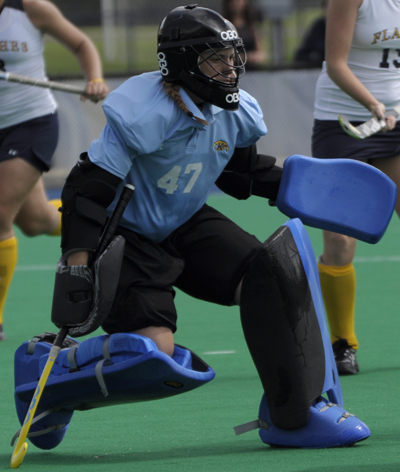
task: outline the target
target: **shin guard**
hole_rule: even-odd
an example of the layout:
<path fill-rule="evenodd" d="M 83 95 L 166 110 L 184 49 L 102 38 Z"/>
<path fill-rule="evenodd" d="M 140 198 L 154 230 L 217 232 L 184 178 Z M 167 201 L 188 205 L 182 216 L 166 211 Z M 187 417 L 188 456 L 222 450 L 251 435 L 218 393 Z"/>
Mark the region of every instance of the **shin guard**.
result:
<path fill-rule="evenodd" d="M 263 245 L 254 258 L 244 278 L 241 295 L 241 318 L 246 341 L 262 382 L 268 403 L 272 420 L 279 427 L 285 429 L 294 429 L 305 425 L 308 421 L 312 402 L 325 391 L 331 401 L 339 404 L 343 403 L 341 388 L 326 325 L 315 257 L 307 234 L 299 219 L 289 221 L 275 232 Z"/>
<path fill-rule="evenodd" d="M 236 435 L 258 428 L 260 437 L 264 443 L 276 446 L 308 448 L 321 448 L 347 446 L 368 438 L 370 434 L 368 427 L 355 416 L 344 410 L 342 392 L 326 324 L 315 256 L 308 236 L 300 220 L 294 218 L 277 230 L 264 244 L 255 257 L 244 279 L 241 297 L 241 318 L 246 339 L 265 391 L 260 404 L 259 419 L 235 428 Z M 325 393 L 328 399 L 321 397 Z"/>

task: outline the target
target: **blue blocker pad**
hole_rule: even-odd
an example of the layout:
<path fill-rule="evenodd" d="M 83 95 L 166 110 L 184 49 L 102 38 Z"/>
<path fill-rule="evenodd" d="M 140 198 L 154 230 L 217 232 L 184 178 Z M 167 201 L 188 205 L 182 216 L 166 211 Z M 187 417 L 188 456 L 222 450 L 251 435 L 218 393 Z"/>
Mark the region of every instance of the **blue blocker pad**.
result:
<path fill-rule="evenodd" d="M 397 192 L 397 186 L 384 173 L 365 163 L 348 159 L 319 159 L 298 155 L 293 155 L 285 159 L 282 178 L 276 204 L 279 210 L 287 216 L 293 218 L 300 218 L 305 225 L 347 235 L 369 243 L 377 243 L 382 237 L 386 230 L 391 218 L 395 207 Z"/>
<path fill-rule="evenodd" d="M 91 338 L 60 351 L 44 389 L 28 437 L 33 444 L 42 449 L 51 449 L 57 446 L 63 439 L 75 410 L 86 410 L 120 404 L 140 402 L 160 399 L 190 391 L 203 385 L 215 378 L 215 372 L 195 354 L 186 348 L 176 345 L 172 358 L 158 350 L 154 342 L 148 338 L 135 334 L 120 333 Z M 47 361 L 51 346 L 49 342 L 34 342 L 30 341 L 20 345 L 15 354 L 15 400 L 18 417 L 22 426 L 43 368 Z M 12 442 L 18 437 L 18 431 Z"/>
<path fill-rule="evenodd" d="M 259 419 L 234 428 L 237 435 L 255 429 L 259 429 L 259 436 L 264 443 L 275 446 L 309 448 L 321 448 L 350 445 L 365 439 L 370 436 L 370 429 L 355 416 L 349 413 L 343 409 L 343 396 L 326 323 L 316 260 L 310 239 L 301 221 L 297 218 L 287 221 L 284 225 L 289 227 L 295 241 L 307 278 L 322 335 L 325 355 L 325 378 L 321 395 L 326 393 L 327 399 L 321 396 L 316 399 L 310 409 L 310 417 L 308 423 L 303 427 L 293 430 L 285 430 L 277 427 L 272 423 L 265 395 L 263 395 L 259 410 Z"/>

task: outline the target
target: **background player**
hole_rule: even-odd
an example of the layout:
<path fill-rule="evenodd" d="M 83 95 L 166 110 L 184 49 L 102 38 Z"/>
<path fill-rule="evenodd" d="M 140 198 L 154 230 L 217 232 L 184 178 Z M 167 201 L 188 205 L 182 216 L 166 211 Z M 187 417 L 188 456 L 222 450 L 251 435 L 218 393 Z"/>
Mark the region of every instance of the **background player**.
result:
<path fill-rule="evenodd" d="M 5 339 L 2 323 L 2 314 L 7 293 L 17 260 L 17 242 L 13 229 L 15 223 L 26 235 L 33 236 L 44 234 L 60 235 L 60 216 L 57 209 L 60 205 L 60 200 L 48 203 L 41 177 L 41 173 L 49 171 L 51 159 L 58 141 L 58 130 L 57 105 L 50 91 L 45 89 L 1 81 L 0 86 L 0 284 L 0 340 Z M 86 91 L 92 101 L 98 102 L 107 95 L 108 89 L 102 78 L 102 69 L 98 52 L 89 38 L 67 20 L 53 4 L 46 0 L 0 0 L 0 68 L 10 72 L 45 80 L 45 71 L 43 55 L 43 33 L 49 34 L 66 46 L 76 57 L 87 80 Z"/>
<path fill-rule="evenodd" d="M 382 118 L 385 111 L 400 103 L 400 71 L 397 60 L 400 43 L 400 4 L 395 0 L 329 0 L 327 12 L 326 61 L 317 82 L 312 143 L 313 156 L 320 158 L 347 158 L 361 160 L 369 163 L 382 171 L 394 181 L 399 188 L 400 182 L 400 124 L 392 117 L 386 119 L 388 132 L 382 132 L 364 140 L 355 140 L 344 132 L 338 122 L 338 113 L 346 116 L 356 125 L 373 117 Z M 357 240 L 335 233 L 323 231 L 324 249 L 319 262 L 319 271 L 323 296 L 331 333 L 331 338 L 339 373 L 346 374 L 357 374 L 359 367 L 355 357 L 358 344 L 354 327 L 354 315 L 356 282 L 353 261 Z M 398 199 L 395 211 L 400 215 L 400 203 Z"/>

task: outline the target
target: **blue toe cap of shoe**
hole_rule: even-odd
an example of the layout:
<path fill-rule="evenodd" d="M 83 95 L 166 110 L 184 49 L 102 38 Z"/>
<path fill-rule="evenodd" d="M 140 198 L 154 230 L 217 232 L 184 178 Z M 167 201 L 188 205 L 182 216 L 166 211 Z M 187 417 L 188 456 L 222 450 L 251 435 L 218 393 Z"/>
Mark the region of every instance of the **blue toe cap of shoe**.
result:
<path fill-rule="evenodd" d="M 259 434 L 262 441 L 270 445 L 285 447 L 314 448 L 342 447 L 351 445 L 369 437 L 371 433 L 366 424 L 359 420 L 356 416 L 352 416 L 342 408 L 323 399 L 310 409 L 310 418 L 308 422 L 304 427 L 294 430 L 284 430 L 272 424 L 265 397 L 263 397 L 260 407 L 259 418 L 269 424 L 269 429 L 260 429 Z"/>

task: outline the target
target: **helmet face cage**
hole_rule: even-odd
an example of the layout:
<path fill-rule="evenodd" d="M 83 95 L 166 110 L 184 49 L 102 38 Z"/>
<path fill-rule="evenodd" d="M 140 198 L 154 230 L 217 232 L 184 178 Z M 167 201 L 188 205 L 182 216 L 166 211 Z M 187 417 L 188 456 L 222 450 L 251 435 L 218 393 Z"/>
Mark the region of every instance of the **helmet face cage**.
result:
<path fill-rule="evenodd" d="M 203 81 L 214 82 L 220 86 L 237 87 L 240 79 L 245 74 L 245 65 L 247 58 L 246 53 L 241 40 L 234 41 L 217 44 L 205 44 L 200 47 L 190 46 L 197 57 L 197 64 L 190 66 L 188 63 L 188 72 Z M 220 52 L 231 48 L 233 56 L 229 62 L 220 55 Z M 219 71 L 210 60 L 211 58 L 215 59 L 215 57 L 223 64 L 227 67 Z M 213 71 L 212 75 L 205 74 L 202 69 L 203 64 L 209 65 L 209 70 Z"/>
<path fill-rule="evenodd" d="M 182 84 L 201 99 L 210 103 L 229 110 L 238 110 L 240 100 L 238 84 L 245 71 L 246 55 L 243 43 L 232 23 L 225 19 L 217 12 L 204 8 L 191 5 L 186 7 L 178 7 L 165 17 L 160 26 L 158 36 L 158 46 L 157 50 L 160 69 L 163 79 L 168 82 Z M 226 51 L 232 49 L 227 57 Z"/>

